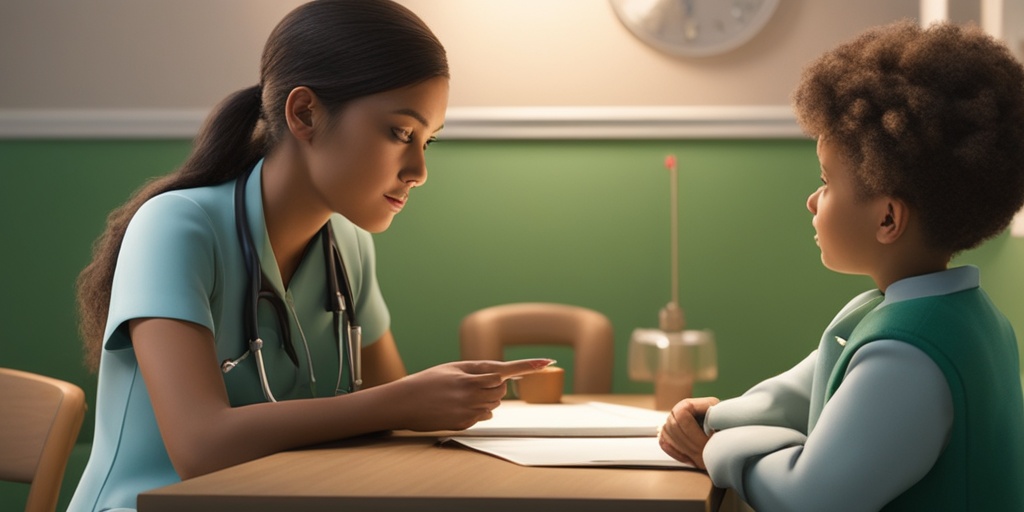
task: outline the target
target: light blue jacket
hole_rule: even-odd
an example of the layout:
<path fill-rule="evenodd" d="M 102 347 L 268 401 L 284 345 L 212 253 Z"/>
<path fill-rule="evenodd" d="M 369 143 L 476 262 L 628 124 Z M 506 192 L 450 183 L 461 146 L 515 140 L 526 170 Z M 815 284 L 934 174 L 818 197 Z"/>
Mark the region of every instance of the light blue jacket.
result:
<path fill-rule="evenodd" d="M 703 453 L 710 475 L 717 486 L 733 488 L 759 512 L 812 510 L 845 511 L 876 511 L 911 487 L 929 471 L 944 448 L 953 420 L 953 400 L 942 370 L 927 354 L 910 344 L 895 340 L 878 340 L 862 347 L 852 358 L 842 385 L 823 408 L 812 396 L 812 389 L 823 390 L 839 352 L 856 325 L 870 311 L 901 301 L 956 292 L 980 286 L 978 268 L 967 266 L 898 281 L 889 286 L 884 297 L 875 289 L 852 299 L 836 316 L 825 331 L 817 349 L 795 367 L 750 389 L 746 394 L 711 407 L 704 426 L 715 432 Z"/>

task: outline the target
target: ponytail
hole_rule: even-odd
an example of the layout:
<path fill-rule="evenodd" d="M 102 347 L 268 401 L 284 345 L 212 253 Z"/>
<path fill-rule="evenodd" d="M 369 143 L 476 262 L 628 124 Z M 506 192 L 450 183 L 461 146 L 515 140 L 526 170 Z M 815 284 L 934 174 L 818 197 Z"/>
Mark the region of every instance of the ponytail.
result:
<path fill-rule="evenodd" d="M 194 140 L 192 152 L 181 167 L 174 172 L 151 180 L 135 192 L 128 201 L 108 215 L 105 229 L 93 246 L 93 258 L 77 278 L 77 299 L 79 314 L 79 331 L 83 341 L 86 366 L 94 372 L 98 367 L 109 308 L 112 283 L 120 249 L 128 224 L 143 203 L 164 192 L 218 184 L 235 178 L 253 166 L 267 148 L 264 137 L 257 134 L 257 127 L 261 117 L 262 89 L 259 85 L 237 91 L 221 103 L 208 118 Z"/>

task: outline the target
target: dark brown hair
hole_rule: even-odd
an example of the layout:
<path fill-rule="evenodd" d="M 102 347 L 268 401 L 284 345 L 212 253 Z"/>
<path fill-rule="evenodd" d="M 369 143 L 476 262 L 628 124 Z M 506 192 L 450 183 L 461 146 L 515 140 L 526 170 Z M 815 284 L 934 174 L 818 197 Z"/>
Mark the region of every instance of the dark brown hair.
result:
<path fill-rule="evenodd" d="M 1024 202 L 1024 69 L 1005 47 L 976 27 L 962 27 L 946 23 L 923 29 L 913 22 L 905 21 L 873 29 L 821 56 L 807 67 L 793 97 L 799 123 L 809 135 L 829 138 L 854 163 L 862 197 L 887 195 L 904 200 L 921 219 L 927 242 L 932 248 L 953 254 L 976 246 L 1004 230 Z"/>
<path fill-rule="evenodd" d="M 295 87 L 306 86 L 315 92 L 319 102 L 334 115 L 349 101 L 361 97 L 416 84 L 438 76 L 449 76 L 445 49 L 427 26 L 413 12 L 390 0 L 318 0 L 300 6 L 288 14 L 274 29 L 266 42 L 261 63 L 259 84 L 234 93 L 215 108 L 195 138 L 192 152 L 180 168 L 170 174 L 152 180 L 135 192 L 129 200 L 109 215 L 105 230 L 93 245 L 93 261 L 80 273 L 77 281 L 80 333 L 84 342 L 87 366 L 94 371 L 98 365 L 109 307 L 112 282 L 120 248 L 128 223 L 143 203 L 162 192 L 222 183 L 235 178 L 252 167 L 286 132 L 284 108 L 288 95 Z"/>

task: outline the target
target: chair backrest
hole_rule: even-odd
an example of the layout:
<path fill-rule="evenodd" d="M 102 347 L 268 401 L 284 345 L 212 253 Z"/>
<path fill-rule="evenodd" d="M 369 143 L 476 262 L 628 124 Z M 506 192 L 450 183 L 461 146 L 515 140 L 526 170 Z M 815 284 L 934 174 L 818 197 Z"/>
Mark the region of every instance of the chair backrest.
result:
<path fill-rule="evenodd" d="M 66 465 L 84 419 L 86 409 L 85 396 L 81 388 L 73 384 L 56 379 L 22 371 L 0 368 L 0 456 L 0 480 L 31 484 L 25 512 L 53 512 L 56 507 Z"/>
<path fill-rule="evenodd" d="M 556 344 L 572 346 L 574 356 L 572 392 L 583 394 L 603 394 L 611 392 L 614 349 L 614 335 L 612 325 L 605 315 L 591 309 L 570 305 L 550 303 L 512 303 L 485 308 L 467 315 L 461 322 L 459 331 L 461 358 L 465 360 L 503 360 L 505 345 L 535 345 Z"/>

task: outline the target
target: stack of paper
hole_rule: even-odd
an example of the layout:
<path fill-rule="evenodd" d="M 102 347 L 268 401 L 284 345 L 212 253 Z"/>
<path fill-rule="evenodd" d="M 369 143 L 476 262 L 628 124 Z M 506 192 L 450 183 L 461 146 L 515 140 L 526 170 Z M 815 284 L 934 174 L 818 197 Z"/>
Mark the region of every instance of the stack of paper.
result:
<path fill-rule="evenodd" d="M 475 436 L 554 437 L 601 437 L 656 436 L 659 428 L 667 419 L 667 412 L 600 402 L 592 402 L 573 404 L 529 404 L 518 401 L 506 401 L 493 411 L 493 418 L 478 423 L 458 435 Z"/>
<path fill-rule="evenodd" d="M 665 423 L 667 412 L 598 402 L 575 404 L 529 404 L 510 400 L 494 410 L 492 419 L 480 422 L 470 428 L 444 440 L 456 442 L 476 450 L 527 466 L 603 466 L 689 468 L 694 467 L 674 460 L 662 451 L 657 440 L 658 428 Z"/>

